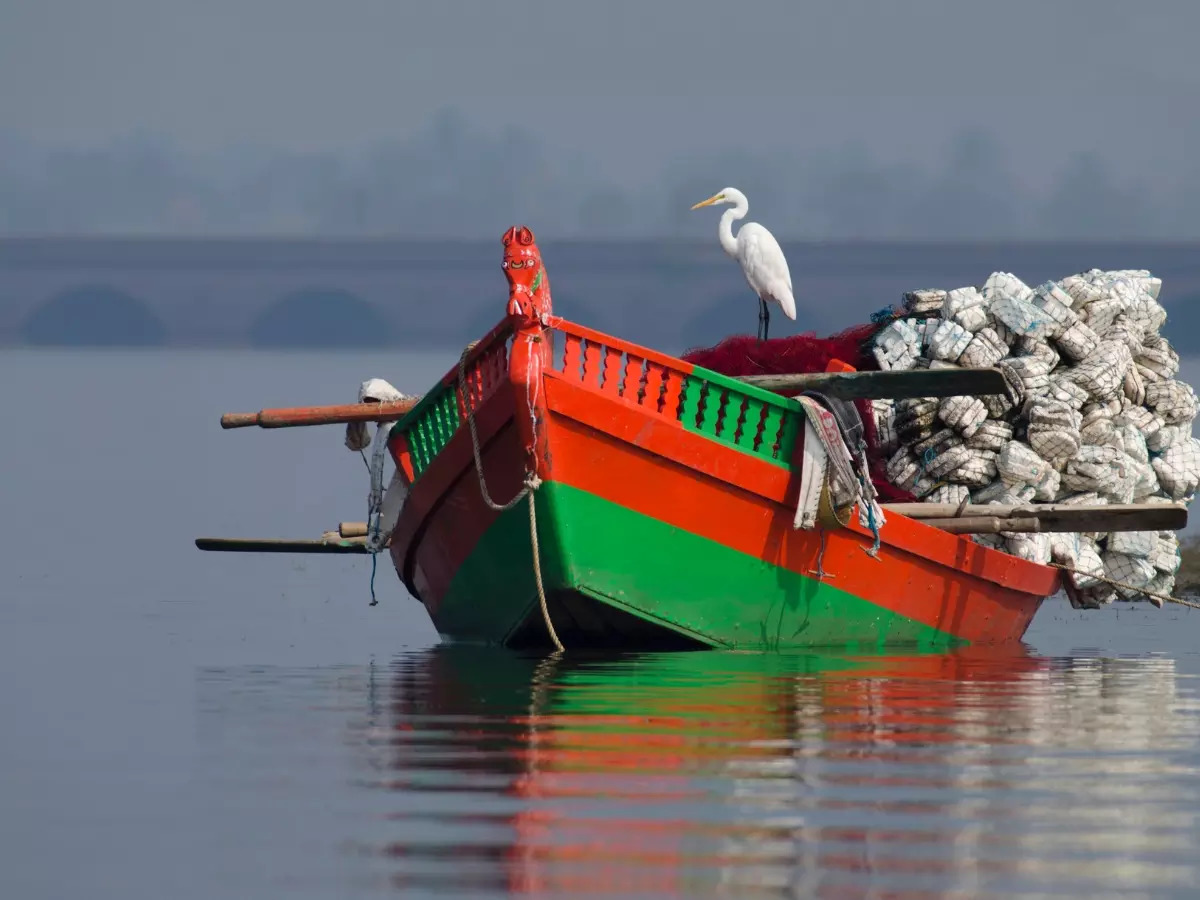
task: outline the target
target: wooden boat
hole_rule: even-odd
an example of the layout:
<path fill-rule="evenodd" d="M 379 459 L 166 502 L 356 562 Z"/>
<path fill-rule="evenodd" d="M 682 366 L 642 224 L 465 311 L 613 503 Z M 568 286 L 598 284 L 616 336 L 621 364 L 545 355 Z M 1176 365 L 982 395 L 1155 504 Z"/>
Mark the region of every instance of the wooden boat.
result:
<path fill-rule="evenodd" d="M 553 640 L 546 618 L 563 646 L 773 648 L 1013 641 L 1022 637 L 1044 598 L 1059 590 L 1059 571 L 999 552 L 905 516 L 889 516 L 872 557 L 873 534 L 853 519 L 839 529 L 796 530 L 792 525 L 798 498 L 804 410 L 799 402 L 553 315 L 540 253 L 510 233 L 505 258 L 511 293 L 508 315 L 391 430 L 390 451 L 411 487 L 389 544 L 396 571 L 446 639 L 548 646 Z M 519 495 L 529 484 L 536 527 L 536 560 L 527 504 Z"/>
<path fill-rule="evenodd" d="M 263 414 L 227 417 L 234 424 L 286 425 L 392 419 L 387 445 L 408 491 L 387 546 L 396 571 L 408 591 L 422 603 L 443 639 L 522 647 L 737 648 L 936 646 L 1013 642 L 1021 639 L 1044 600 L 1064 586 L 1059 570 L 983 546 L 954 531 L 892 510 L 877 535 L 851 515 L 829 527 L 793 528 L 801 482 L 806 408 L 793 399 L 554 315 L 548 276 L 531 231 L 513 227 L 505 236 L 504 269 L 510 285 L 507 313 L 415 406 L 355 407 L 336 415 L 301 414 L 269 423 Z"/>

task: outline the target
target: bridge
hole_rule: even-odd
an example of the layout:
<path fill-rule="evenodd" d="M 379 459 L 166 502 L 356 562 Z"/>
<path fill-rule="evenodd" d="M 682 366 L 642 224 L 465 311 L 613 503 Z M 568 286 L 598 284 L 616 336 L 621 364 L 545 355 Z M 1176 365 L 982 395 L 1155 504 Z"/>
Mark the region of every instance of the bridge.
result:
<path fill-rule="evenodd" d="M 0 344 L 252 347 L 459 347 L 492 326 L 503 314 L 507 289 L 500 268 L 500 241 L 457 242 L 222 239 L 18 239 L 0 239 Z M 787 243 L 784 247 L 791 265 L 800 317 L 796 324 L 773 315 L 773 335 L 809 329 L 825 334 L 864 320 L 871 312 L 899 300 L 906 289 L 980 284 L 992 270 L 1012 271 L 1031 284 L 1089 268 L 1148 268 L 1164 279 L 1163 301 L 1170 314 L 1167 335 L 1184 352 L 1200 351 L 1200 246 L 1192 244 L 1005 244 Z M 669 351 L 710 344 L 733 332 L 754 333 L 757 307 L 736 264 L 715 243 L 557 242 L 542 239 L 557 312 L 585 324 Z"/>

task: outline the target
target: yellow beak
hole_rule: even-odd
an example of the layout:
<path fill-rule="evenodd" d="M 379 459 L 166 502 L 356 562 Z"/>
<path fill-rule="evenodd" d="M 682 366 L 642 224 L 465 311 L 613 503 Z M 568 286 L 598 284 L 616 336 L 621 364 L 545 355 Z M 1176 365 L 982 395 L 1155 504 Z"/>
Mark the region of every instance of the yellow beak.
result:
<path fill-rule="evenodd" d="M 691 209 L 692 210 L 708 206 L 721 201 L 724 199 L 724 194 L 719 193 L 707 199 L 692 206 Z"/>

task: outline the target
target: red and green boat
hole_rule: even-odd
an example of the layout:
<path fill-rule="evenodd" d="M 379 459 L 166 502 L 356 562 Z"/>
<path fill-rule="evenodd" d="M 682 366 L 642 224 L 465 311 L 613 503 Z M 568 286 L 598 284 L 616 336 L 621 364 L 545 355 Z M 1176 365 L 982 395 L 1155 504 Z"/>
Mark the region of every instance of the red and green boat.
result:
<path fill-rule="evenodd" d="M 746 648 L 929 646 L 1016 641 L 1023 635 L 1042 602 L 1061 588 L 1058 570 L 982 546 L 965 537 L 892 512 L 877 536 L 851 516 L 839 527 L 793 528 L 801 479 L 805 407 L 798 401 L 553 315 L 548 278 L 531 232 L 517 227 L 505 236 L 505 270 L 510 286 L 509 314 L 391 429 L 387 446 L 409 489 L 388 545 L 397 574 L 445 639 L 522 646 L 653 648 Z"/>
<path fill-rule="evenodd" d="M 962 532 L 1156 530 L 1186 524 L 1184 506 L 1039 508 L 1022 519 L 938 519 L 922 504 L 888 506 L 886 519 L 852 514 L 877 509 L 865 452 L 858 462 L 864 492 L 851 504 L 828 486 L 847 483 L 833 454 L 815 455 L 805 436 L 852 458 L 829 409 L 815 408 L 812 397 L 792 396 L 611 336 L 553 314 L 547 271 L 531 231 L 514 226 L 505 235 L 503 268 L 510 286 L 506 315 L 420 400 L 228 414 L 224 428 L 376 421 L 397 471 L 381 518 L 375 508 L 368 538 L 307 542 L 198 539 L 202 549 L 302 552 L 389 552 L 402 584 L 421 602 L 444 640 L 533 648 L 730 649 L 940 647 L 1019 641 L 1045 599 L 1063 588 L 1074 598 L 1074 582 L 1057 569 L 984 546 Z M 947 385 L 945 372 L 856 373 L 852 379 L 905 377 L 915 392 L 856 396 L 927 396 L 938 379 L 942 395 L 994 391 L 998 370 L 960 370 Z M 1034 517 L 1079 515 L 1068 529 Z M 847 360 L 829 357 L 824 371 L 853 371 Z"/>

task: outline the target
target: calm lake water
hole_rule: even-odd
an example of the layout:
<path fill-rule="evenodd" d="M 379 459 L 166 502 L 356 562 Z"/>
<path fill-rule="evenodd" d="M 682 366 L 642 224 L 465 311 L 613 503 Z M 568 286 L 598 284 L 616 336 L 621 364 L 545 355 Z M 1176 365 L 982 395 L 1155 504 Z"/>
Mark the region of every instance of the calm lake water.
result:
<path fill-rule="evenodd" d="M 380 605 L 369 607 L 371 566 L 364 558 L 201 554 L 191 543 L 199 535 L 315 537 L 341 520 L 364 518 L 368 483 L 362 459 L 343 448 L 341 428 L 222 432 L 219 413 L 282 404 L 353 402 L 360 380 L 377 375 L 419 392 L 454 362 L 455 353 L 408 355 L 6 351 L 0 355 L 0 405 L 9 421 L 0 444 L 0 586 L 0 896 L 15 898 L 162 898 L 265 897 L 679 895 L 864 897 L 1191 896 L 1200 872 L 1200 618 L 1186 609 L 1123 605 L 1087 614 L 1051 600 L 1018 649 L 915 656 L 712 653 L 542 660 L 499 651 L 442 648 L 423 611 L 382 564 L 375 582 Z"/>

